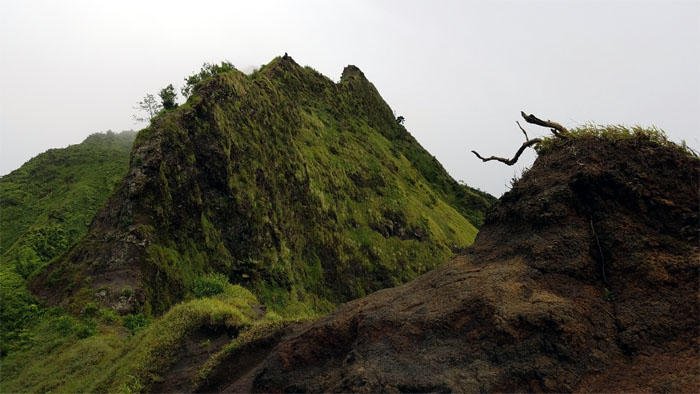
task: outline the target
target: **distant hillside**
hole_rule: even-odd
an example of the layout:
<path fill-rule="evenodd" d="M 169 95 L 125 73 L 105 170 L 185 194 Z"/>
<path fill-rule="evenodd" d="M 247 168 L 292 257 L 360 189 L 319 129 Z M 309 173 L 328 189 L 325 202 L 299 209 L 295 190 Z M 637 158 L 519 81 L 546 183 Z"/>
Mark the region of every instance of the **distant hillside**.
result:
<path fill-rule="evenodd" d="M 92 217 L 105 202 L 117 183 L 126 173 L 131 149 L 136 132 L 111 133 L 95 133 L 81 143 L 61 149 L 52 149 L 35 157 L 16 170 L 0 179 L 0 258 L 2 329 L 3 354 L 14 338 L 15 329 L 24 324 L 31 314 L 27 314 L 31 304 L 35 302 L 26 289 L 25 279 L 38 271 L 51 260 L 66 251 L 68 247 L 86 233 Z"/>
<path fill-rule="evenodd" d="M 30 257 L 43 263 L 64 252 L 69 245 L 86 232 L 88 226 L 95 213 L 104 203 L 116 184 L 125 174 L 128 167 L 129 155 L 136 133 L 127 131 L 118 134 L 110 132 L 93 134 L 81 143 L 61 149 L 51 149 L 31 159 L 21 167 L 0 179 L 0 209 L 2 213 L 2 225 L 0 229 L 0 256 L 10 255 L 15 256 L 21 255 L 26 259 L 26 254 L 35 255 Z"/>
<path fill-rule="evenodd" d="M 126 313 L 162 314 L 174 303 L 189 297 L 195 280 L 214 271 L 226 275 L 231 282 L 251 289 L 269 306 L 281 311 L 296 308 L 326 311 L 331 305 L 406 282 L 446 261 L 455 249 L 471 245 L 478 230 L 467 218 L 481 222 L 489 197 L 457 184 L 396 120 L 390 108 L 356 66 L 346 68 L 338 84 L 310 68 L 299 67 L 290 57 L 281 57 L 249 76 L 235 70 L 216 75 L 199 84 L 187 103 L 156 118 L 150 127 L 139 132 L 132 154 L 130 171 L 106 206 L 96 216 L 88 237 L 52 266 L 51 270 L 37 280 L 34 289 L 46 298 L 76 310 L 91 300 Z"/>

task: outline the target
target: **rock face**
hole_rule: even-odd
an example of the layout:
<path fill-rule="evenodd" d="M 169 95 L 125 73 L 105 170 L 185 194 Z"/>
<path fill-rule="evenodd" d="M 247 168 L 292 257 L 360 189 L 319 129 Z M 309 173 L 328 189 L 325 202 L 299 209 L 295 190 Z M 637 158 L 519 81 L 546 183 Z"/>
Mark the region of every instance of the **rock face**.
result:
<path fill-rule="evenodd" d="M 699 309 L 699 277 L 698 222 L 700 161 L 676 149 L 662 146 L 643 136 L 615 141 L 583 137 L 560 143 L 538 158 L 535 164 L 491 210 L 476 241 L 467 253 L 403 286 L 380 291 L 347 304 L 300 333 L 281 342 L 251 376 L 249 390 L 256 392 L 571 392 L 699 392 L 700 365 L 698 337 Z"/>
<path fill-rule="evenodd" d="M 199 84 L 186 104 L 156 117 L 150 127 L 140 131 L 135 141 L 128 174 L 93 221 L 88 235 L 33 282 L 33 290 L 43 297 L 77 311 L 88 302 L 97 301 L 124 314 L 142 312 L 157 315 L 188 296 L 194 280 L 211 271 L 226 275 L 230 281 L 253 290 L 264 303 L 281 308 L 297 303 L 322 311 L 335 303 L 357 298 L 377 289 L 399 285 L 450 259 L 454 250 L 472 243 L 477 231 L 471 220 L 478 225 L 489 202 L 487 195 L 456 183 L 396 120 L 391 109 L 357 67 L 348 67 L 338 84 L 287 56 L 275 60 L 250 76 L 235 70 L 213 76 Z"/>

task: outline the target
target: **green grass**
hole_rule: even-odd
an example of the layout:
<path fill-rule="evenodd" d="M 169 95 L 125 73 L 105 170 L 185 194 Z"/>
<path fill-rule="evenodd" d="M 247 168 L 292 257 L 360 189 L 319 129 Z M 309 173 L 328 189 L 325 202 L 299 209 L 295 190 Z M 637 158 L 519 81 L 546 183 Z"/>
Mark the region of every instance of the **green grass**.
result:
<path fill-rule="evenodd" d="M 93 134 L 80 144 L 61 149 L 52 149 L 35 157 L 13 172 L 0 178 L 0 207 L 2 214 L 2 225 L 0 229 L 0 257 L 13 263 L 18 259 L 24 264 L 30 264 L 29 260 L 36 260 L 40 266 L 65 251 L 67 247 L 84 234 L 94 214 L 104 203 L 107 197 L 126 172 L 132 144 L 135 136 L 133 132 Z"/>
<path fill-rule="evenodd" d="M 589 123 L 568 131 L 566 135 L 569 138 L 590 138 L 601 139 L 614 142 L 615 141 L 636 139 L 653 141 L 664 147 L 675 149 L 679 150 L 689 156 L 698 157 L 698 152 L 689 147 L 684 140 L 679 144 L 670 141 L 664 131 L 654 126 L 644 127 L 638 125 L 634 126 L 616 125 L 598 125 L 593 123 Z M 545 154 L 566 141 L 554 136 L 550 136 L 542 138 L 542 142 L 536 145 L 535 149 L 539 155 Z"/>
<path fill-rule="evenodd" d="M 256 318 L 252 308 L 258 301 L 250 292 L 238 286 L 228 285 L 224 292 L 214 297 L 196 299 L 176 305 L 169 312 L 157 319 L 149 326 L 131 336 L 118 322 L 100 323 L 98 335 L 80 335 L 86 322 L 66 315 L 59 311 L 48 312 L 32 332 L 32 343 L 23 351 L 13 352 L 2 360 L 2 381 L 0 389 L 4 392 L 139 392 L 145 390 L 162 376 L 177 360 L 178 353 L 188 336 L 203 327 L 234 328 L 244 333 L 266 321 L 283 321 L 277 315 L 269 314 L 261 320 Z M 250 334 L 243 334 L 234 340 L 239 342 Z"/>

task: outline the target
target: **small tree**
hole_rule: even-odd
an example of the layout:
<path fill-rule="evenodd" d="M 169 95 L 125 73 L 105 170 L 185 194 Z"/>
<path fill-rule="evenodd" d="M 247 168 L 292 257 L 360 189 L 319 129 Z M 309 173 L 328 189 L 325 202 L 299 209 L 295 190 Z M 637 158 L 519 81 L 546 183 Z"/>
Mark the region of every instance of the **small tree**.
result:
<path fill-rule="evenodd" d="M 204 80 L 216 74 L 231 71 L 235 69 L 234 65 L 228 61 L 222 61 L 220 65 L 204 62 L 199 72 L 185 78 L 185 85 L 181 88 L 181 92 L 184 97 L 187 98 L 193 93 L 195 85 Z"/>
<path fill-rule="evenodd" d="M 162 107 L 166 110 L 175 109 L 178 105 L 176 101 L 177 95 L 172 84 L 169 84 L 168 86 L 160 91 L 159 95 L 161 99 Z"/>
<path fill-rule="evenodd" d="M 164 107 L 158 102 L 153 94 L 147 94 L 142 101 L 138 102 L 138 106 L 133 108 L 143 112 L 144 114 L 143 116 L 133 115 L 135 120 L 138 122 L 150 122 Z"/>
<path fill-rule="evenodd" d="M 402 116 L 398 116 L 396 119 L 397 123 L 401 125 L 403 125 L 405 121 L 405 118 Z"/>

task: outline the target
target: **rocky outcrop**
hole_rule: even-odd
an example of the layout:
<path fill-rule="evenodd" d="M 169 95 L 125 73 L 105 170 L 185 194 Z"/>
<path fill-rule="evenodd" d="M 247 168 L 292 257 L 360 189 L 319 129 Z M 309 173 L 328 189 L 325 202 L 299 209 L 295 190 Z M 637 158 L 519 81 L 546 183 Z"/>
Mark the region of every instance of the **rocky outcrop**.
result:
<path fill-rule="evenodd" d="M 698 221 L 700 160 L 642 135 L 625 139 L 582 137 L 559 142 L 536 163 L 491 210 L 476 241 L 467 253 L 403 286 L 380 291 L 347 304 L 300 333 L 281 342 L 251 376 L 247 390 L 267 392 L 681 392 L 699 392 L 699 276 Z"/>

